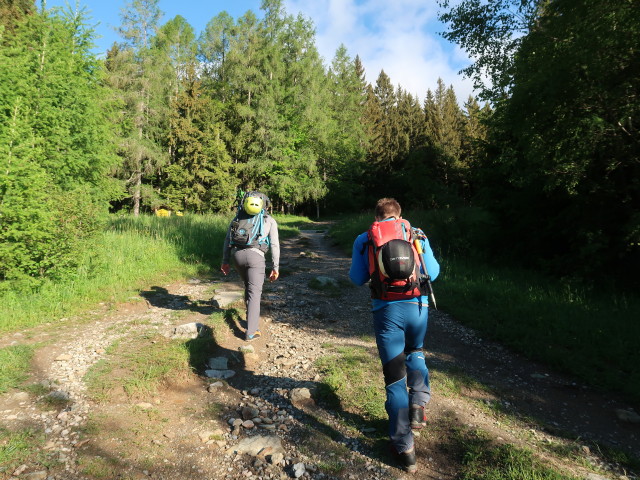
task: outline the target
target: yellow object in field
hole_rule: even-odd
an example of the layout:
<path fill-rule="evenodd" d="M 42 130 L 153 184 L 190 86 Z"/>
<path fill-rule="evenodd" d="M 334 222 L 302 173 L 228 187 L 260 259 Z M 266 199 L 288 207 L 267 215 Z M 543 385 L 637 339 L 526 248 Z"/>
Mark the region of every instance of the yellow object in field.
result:
<path fill-rule="evenodd" d="M 182 216 L 184 215 L 183 212 L 178 211 L 174 214 L 177 216 Z"/>
<path fill-rule="evenodd" d="M 165 209 L 159 209 L 155 211 L 157 217 L 167 217 L 171 216 L 172 211 Z"/>

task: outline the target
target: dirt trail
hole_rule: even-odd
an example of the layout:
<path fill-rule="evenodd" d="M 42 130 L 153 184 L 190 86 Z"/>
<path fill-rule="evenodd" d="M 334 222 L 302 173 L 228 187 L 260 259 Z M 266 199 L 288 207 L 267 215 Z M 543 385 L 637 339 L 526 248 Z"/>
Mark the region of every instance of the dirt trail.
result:
<path fill-rule="evenodd" d="M 13 431 L 29 427 L 43 448 L 19 465 L 0 466 L 0 478 L 47 479 L 260 479 L 301 478 L 350 480 L 408 478 L 384 452 L 385 425 L 365 420 L 357 412 L 334 410 L 317 399 L 316 388 L 322 383 L 314 361 L 333 352 L 337 346 L 360 346 L 375 352 L 367 289 L 348 286 L 349 258 L 330 244 L 320 223 L 315 230 L 304 230 L 299 238 L 282 242 L 282 278 L 264 287 L 262 337 L 249 345 L 253 351 L 244 351 L 243 322 L 231 314 L 225 332 L 217 331 L 214 357 L 222 358 L 233 376 L 219 383 L 202 375 L 188 374 L 158 391 L 131 398 L 124 385 L 114 385 L 100 402 L 86 395 L 86 375 L 107 360 L 114 350 L 123 351 L 130 341 L 133 349 L 153 349 L 158 334 L 168 335 L 180 325 L 207 324 L 210 315 L 226 308 L 225 302 L 238 296 L 241 290 L 235 274 L 214 281 L 194 279 L 184 284 L 154 286 L 127 304 L 99 306 L 87 321 L 68 320 L 0 339 L 0 345 L 39 343 L 31 382 L 39 387 L 0 396 L 0 427 Z M 429 425 L 416 440 L 419 468 L 416 479 L 456 479 L 462 462 L 450 439 L 460 429 L 485 431 L 492 442 L 524 446 L 577 478 L 604 479 L 636 478 L 599 458 L 594 442 L 624 450 L 640 457 L 640 425 L 620 420 L 617 410 L 631 410 L 629 405 L 520 357 L 468 330 L 442 311 L 431 311 L 426 343 L 428 364 L 433 374 L 433 397 L 428 409 Z M 309 286 L 321 276 L 337 282 L 339 289 L 314 289 Z M 451 378 L 465 378 L 460 391 L 444 386 Z M 249 440 L 267 441 L 261 452 L 252 451 Z M 563 447 L 573 450 L 571 459 L 550 453 Z M 371 372 L 372 382 L 382 385 L 381 369 Z M 242 301 L 231 305 L 241 310 Z"/>

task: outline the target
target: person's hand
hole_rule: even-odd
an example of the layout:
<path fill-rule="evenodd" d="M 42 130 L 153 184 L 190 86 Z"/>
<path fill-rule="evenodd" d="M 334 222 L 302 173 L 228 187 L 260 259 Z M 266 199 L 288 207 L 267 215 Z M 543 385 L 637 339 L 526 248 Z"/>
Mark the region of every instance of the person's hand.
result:
<path fill-rule="evenodd" d="M 277 280 L 279 276 L 279 274 L 278 270 L 274 270 L 276 269 L 272 270 L 269 277 L 269 281 L 273 282 Z"/>
<path fill-rule="evenodd" d="M 222 264 L 220 268 L 220 270 L 226 277 L 230 271 L 230 265 L 228 264 Z"/>

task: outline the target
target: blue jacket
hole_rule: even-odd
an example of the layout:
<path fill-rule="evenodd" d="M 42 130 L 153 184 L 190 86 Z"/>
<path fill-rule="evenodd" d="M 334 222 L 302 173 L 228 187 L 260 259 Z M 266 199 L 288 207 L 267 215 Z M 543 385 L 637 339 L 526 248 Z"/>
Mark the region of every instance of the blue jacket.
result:
<path fill-rule="evenodd" d="M 364 232 L 357 237 L 353 245 L 352 254 L 352 261 L 349 274 L 351 281 L 358 286 L 363 285 L 370 280 L 369 269 L 368 248 L 366 244 L 368 240 L 368 233 Z M 421 240 L 424 260 L 430 277 L 432 281 L 436 279 L 440 271 L 440 267 L 434 256 L 431 248 L 427 239 Z M 378 299 L 373 299 L 373 306 L 372 310 L 377 310 L 392 302 Z M 422 296 L 419 301 L 424 305 L 428 305 L 428 296 Z M 399 300 L 398 302 L 416 301 L 412 299 L 410 300 Z"/>

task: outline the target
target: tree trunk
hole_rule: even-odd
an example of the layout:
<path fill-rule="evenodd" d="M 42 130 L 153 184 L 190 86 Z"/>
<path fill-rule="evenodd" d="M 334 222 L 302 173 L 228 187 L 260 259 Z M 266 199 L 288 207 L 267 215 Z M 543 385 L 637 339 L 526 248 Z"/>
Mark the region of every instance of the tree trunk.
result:
<path fill-rule="evenodd" d="M 136 181 L 133 194 L 133 211 L 135 217 L 139 216 L 140 211 L 141 195 L 142 173 L 137 171 L 136 176 Z"/>

